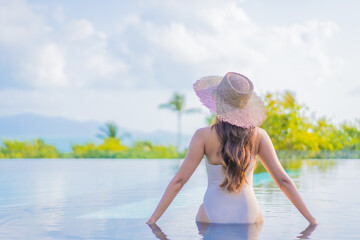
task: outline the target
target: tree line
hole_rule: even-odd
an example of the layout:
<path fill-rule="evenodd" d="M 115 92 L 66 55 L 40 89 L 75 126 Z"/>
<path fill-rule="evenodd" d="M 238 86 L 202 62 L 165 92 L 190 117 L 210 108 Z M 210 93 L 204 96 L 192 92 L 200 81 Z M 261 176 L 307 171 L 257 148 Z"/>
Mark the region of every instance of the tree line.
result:
<path fill-rule="evenodd" d="M 325 117 L 315 118 L 314 114 L 309 115 L 309 110 L 307 106 L 298 103 L 293 92 L 289 91 L 268 93 L 263 97 L 266 107 L 268 116 L 265 122 L 260 126 L 266 130 L 271 138 L 279 158 L 284 159 L 323 158 L 360 158 L 360 119 L 356 119 L 352 122 L 346 121 L 336 125 L 331 123 L 330 119 Z M 126 132 L 119 135 L 117 125 L 109 122 L 99 129 L 98 137 L 103 139 L 102 144 L 96 144 L 92 142 L 84 144 L 73 144 L 71 153 L 61 153 L 53 146 L 44 142 L 42 139 L 35 139 L 31 141 L 3 140 L 2 146 L 0 146 L 0 158 L 183 158 L 186 154 L 187 149 L 179 151 L 181 135 L 181 120 L 184 113 L 198 113 L 202 111 L 197 108 L 185 109 L 185 96 L 176 92 L 170 100 L 166 103 L 159 105 L 159 108 L 166 108 L 174 111 L 177 115 L 177 127 L 178 131 L 177 140 L 177 145 L 156 145 L 148 141 L 136 141 L 130 146 L 123 145 L 122 140 L 130 135 Z M 205 121 L 209 125 L 213 123 L 215 116 L 211 114 L 206 117 Z"/>

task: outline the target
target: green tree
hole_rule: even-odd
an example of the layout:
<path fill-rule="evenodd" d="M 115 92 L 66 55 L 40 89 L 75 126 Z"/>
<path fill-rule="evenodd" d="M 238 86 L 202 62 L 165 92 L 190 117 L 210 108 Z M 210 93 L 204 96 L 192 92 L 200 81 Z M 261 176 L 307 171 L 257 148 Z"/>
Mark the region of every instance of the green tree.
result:
<path fill-rule="evenodd" d="M 104 124 L 106 125 L 99 128 L 101 133 L 96 135 L 98 136 L 97 137 L 104 139 L 108 138 L 112 138 L 123 139 L 127 137 L 131 137 L 131 135 L 129 132 L 125 132 L 119 136 L 118 135 L 118 128 L 116 124 L 111 122 L 108 122 Z"/>
<path fill-rule="evenodd" d="M 171 110 L 177 113 L 177 149 L 178 151 L 181 143 L 181 124 L 182 116 L 183 114 L 196 113 L 201 112 L 201 108 L 194 108 L 184 109 L 185 96 L 184 95 L 179 93 L 180 92 L 175 92 L 169 102 L 162 104 L 159 105 L 159 108 L 166 108 Z"/>
<path fill-rule="evenodd" d="M 344 122 L 337 126 L 333 125 L 325 116 L 318 119 L 308 117 L 307 114 L 308 107 L 300 104 L 296 101 L 294 92 L 286 91 L 282 93 L 267 93 L 265 97 L 265 103 L 268 117 L 262 126 L 269 134 L 272 139 L 276 150 L 279 150 L 280 156 L 284 157 L 317 158 L 335 158 L 340 157 L 344 158 L 355 157 L 359 155 L 360 143 L 360 120 L 356 120 L 354 124 L 350 123 Z"/>
<path fill-rule="evenodd" d="M 298 103 L 295 98 L 295 94 L 290 91 L 286 91 L 283 93 L 275 93 L 277 94 L 267 93 L 265 97 L 265 103 L 268 119 L 260 126 L 267 131 L 272 138 L 272 140 L 276 149 L 301 150 L 306 150 L 307 146 L 306 137 L 313 126 L 305 114 L 307 107 Z"/>

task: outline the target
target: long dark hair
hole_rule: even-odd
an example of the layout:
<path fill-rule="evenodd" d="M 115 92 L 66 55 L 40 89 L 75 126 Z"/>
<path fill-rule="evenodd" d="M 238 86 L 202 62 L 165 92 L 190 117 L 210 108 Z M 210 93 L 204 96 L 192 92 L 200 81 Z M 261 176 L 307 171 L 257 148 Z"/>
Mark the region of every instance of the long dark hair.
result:
<path fill-rule="evenodd" d="M 217 153 L 222 159 L 222 164 L 225 171 L 225 180 L 219 185 L 222 189 L 226 189 L 230 192 L 240 192 L 241 188 L 244 183 L 247 183 L 245 175 L 247 170 L 250 166 L 253 157 L 255 159 L 256 128 L 244 128 L 236 126 L 226 122 L 222 121 L 216 116 L 211 129 L 215 127 L 221 146 Z M 253 166 L 256 167 L 256 160 Z"/>

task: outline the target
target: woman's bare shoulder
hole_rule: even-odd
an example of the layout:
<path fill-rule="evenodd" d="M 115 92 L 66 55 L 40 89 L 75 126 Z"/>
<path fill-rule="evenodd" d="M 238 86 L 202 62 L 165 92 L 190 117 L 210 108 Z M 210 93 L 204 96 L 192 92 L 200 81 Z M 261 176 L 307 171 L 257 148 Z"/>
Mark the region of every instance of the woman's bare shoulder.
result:
<path fill-rule="evenodd" d="M 206 139 L 209 135 L 211 132 L 211 126 L 204 126 L 206 127 L 198 128 L 195 132 L 195 134 L 199 134 L 200 137 Z"/>
<path fill-rule="evenodd" d="M 256 127 L 257 132 L 257 136 L 261 137 L 262 136 L 265 134 L 266 134 L 266 130 L 260 127 Z"/>

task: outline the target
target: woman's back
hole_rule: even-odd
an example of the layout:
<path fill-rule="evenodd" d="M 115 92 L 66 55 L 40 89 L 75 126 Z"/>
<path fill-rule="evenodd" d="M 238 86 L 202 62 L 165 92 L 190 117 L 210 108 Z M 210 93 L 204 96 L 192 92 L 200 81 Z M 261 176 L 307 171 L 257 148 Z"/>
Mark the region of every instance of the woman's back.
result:
<path fill-rule="evenodd" d="M 204 131 L 205 139 L 205 151 L 204 149 L 206 159 L 208 159 L 209 163 L 216 165 L 221 164 L 222 160 L 218 155 L 217 153 L 221 147 L 221 143 L 220 142 L 216 131 L 215 128 L 211 128 L 211 126 L 206 127 L 202 128 L 202 131 Z M 259 144 L 258 140 L 255 136 L 256 141 L 255 148 L 255 156 L 258 152 Z M 255 134 L 256 135 L 258 135 L 257 132 L 259 128 L 257 126 L 256 129 Z"/>
<path fill-rule="evenodd" d="M 206 133 L 205 150 L 205 161 L 208 179 L 208 186 L 203 201 L 203 207 L 209 222 L 216 223 L 253 223 L 262 221 L 262 214 L 258 205 L 253 189 L 253 173 L 254 169 L 253 167 L 256 162 L 255 156 L 252 157 L 250 164 L 246 171 L 245 176 L 246 181 L 242 186 L 240 193 L 233 192 L 231 193 L 219 187 L 219 186 L 223 181 L 225 177 L 225 172 L 224 168 L 221 164 L 222 161 L 217 154 L 221 146 L 220 142 L 217 136 L 216 130 L 209 127 L 202 129 L 208 133 Z"/>

